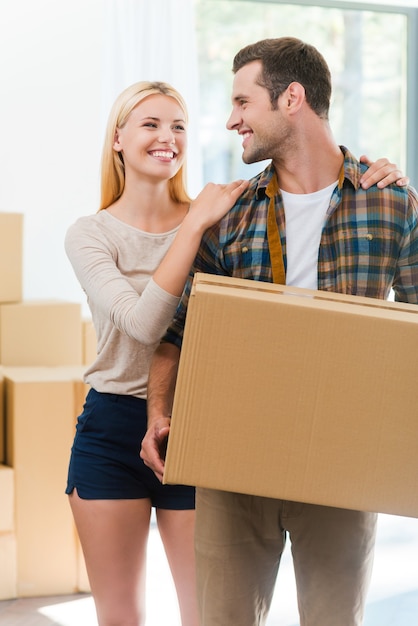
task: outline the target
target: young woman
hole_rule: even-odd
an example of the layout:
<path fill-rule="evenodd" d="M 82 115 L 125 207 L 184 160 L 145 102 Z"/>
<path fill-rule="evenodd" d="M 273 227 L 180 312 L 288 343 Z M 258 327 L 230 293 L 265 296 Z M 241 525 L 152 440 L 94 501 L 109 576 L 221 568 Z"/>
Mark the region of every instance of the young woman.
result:
<path fill-rule="evenodd" d="M 66 233 L 65 248 L 80 283 L 87 296 L 97 336 L 97 359 L 86 371 L 85 380 L 90 386 L 83 412 L 79 418 L 70 460 L 67 491 L 83 550 L 100 626 L 139 626 L 145 624 L 145 583 L 146 551 L 152 506 L 156 508 L 156 519 L 176 587 L 183 626 L 197 626 L 193 542 L 194 520 L 194 489 L 183 486 L 163 486 L 139 457 L 140 443 L 146 431 L 146 389 L 150 357 L 171 320 L 204 231 L 227 212 L 247 186 L 246 180 L 224 185 L 208 184 L 192 203 L 185 189 L 185 165 L 187 138 L 187 111 L 181 95 L 166 83 L 139 82 L 126 89 L 117 99 L 110 114 L 103 148 L 101 182 L 101 207 L 96 214 L 80 218 Z"/>

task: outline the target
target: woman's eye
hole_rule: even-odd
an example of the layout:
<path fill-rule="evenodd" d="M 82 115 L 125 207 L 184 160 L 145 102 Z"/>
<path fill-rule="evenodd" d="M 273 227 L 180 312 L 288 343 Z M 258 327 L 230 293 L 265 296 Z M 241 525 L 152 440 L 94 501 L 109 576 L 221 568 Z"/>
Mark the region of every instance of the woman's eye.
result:
<path fill-rule="evenodd" d="M 181 131 L 185 131 L 185 127 L 182 125 L 177 125 L 173 128 L 176 130 Z"/>
<path fill-rule="evenodd" d="M 143 125 L 146 127 L 150 127 L 155 128 L 157 127 L 156 123 L 150 122 L 148 122 Z"/>

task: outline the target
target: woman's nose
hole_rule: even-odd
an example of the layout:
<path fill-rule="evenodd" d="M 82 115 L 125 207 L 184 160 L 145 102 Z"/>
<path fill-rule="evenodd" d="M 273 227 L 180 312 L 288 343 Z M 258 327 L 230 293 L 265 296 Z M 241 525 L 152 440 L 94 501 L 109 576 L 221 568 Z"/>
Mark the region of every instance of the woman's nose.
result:
<path fill-rule="evenodd" d="M 170 130 L 168 130 L 160 133 L 159 140 L 160 143 L 174 144 L 175 142 L 175 137 L 174 133 Z"/>

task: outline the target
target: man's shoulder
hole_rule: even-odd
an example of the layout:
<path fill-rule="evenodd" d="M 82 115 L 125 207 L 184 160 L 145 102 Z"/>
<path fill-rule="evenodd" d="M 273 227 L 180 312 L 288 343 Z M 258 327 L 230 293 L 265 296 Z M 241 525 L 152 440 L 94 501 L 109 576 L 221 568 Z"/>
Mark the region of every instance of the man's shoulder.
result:
<path fill-rule="evenodd" d="M 399 186 L 394 182 L 382 188 L 375 184 L 365 190 L 360 186 L 356 191 L 366 196 L 369 201 L 377 200 L 377 202 L 382 201 L 386 202 L 390 200 L 404 204 L 415 203 L 417 202 L 418 196 L 417 191 L 411 185 L 403 186 Z"/>
<path fill-rule="evenodd" d="M 236 210 L 239 211 L 245 208 L 249 207 L 253 204 L 265 199 L 265 190 L 272 176 L 272 166 L 268 165 L 264 170 L 250 178 L 248 187 L 238 199 L 233 207 L 232 211 Z"/>

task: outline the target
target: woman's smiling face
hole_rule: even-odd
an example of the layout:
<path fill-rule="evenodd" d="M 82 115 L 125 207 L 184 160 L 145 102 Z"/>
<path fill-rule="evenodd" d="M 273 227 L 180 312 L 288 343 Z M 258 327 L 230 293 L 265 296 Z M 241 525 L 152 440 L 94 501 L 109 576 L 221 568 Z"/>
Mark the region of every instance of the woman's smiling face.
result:
<path fill-rule="evenodd" d="M 124 126 L 116 130 L 114 149 L 122 153 L 125 166 L 125 173 L 133 172 L 140 176 L 168 180 L 175 175 L 183 163 L 186 155 L 187 143 L 187 135 L 185 114 L 177 101 L 172 97 L 160 94 L 156 94 L 147 97 L 132 110 Z"/>

